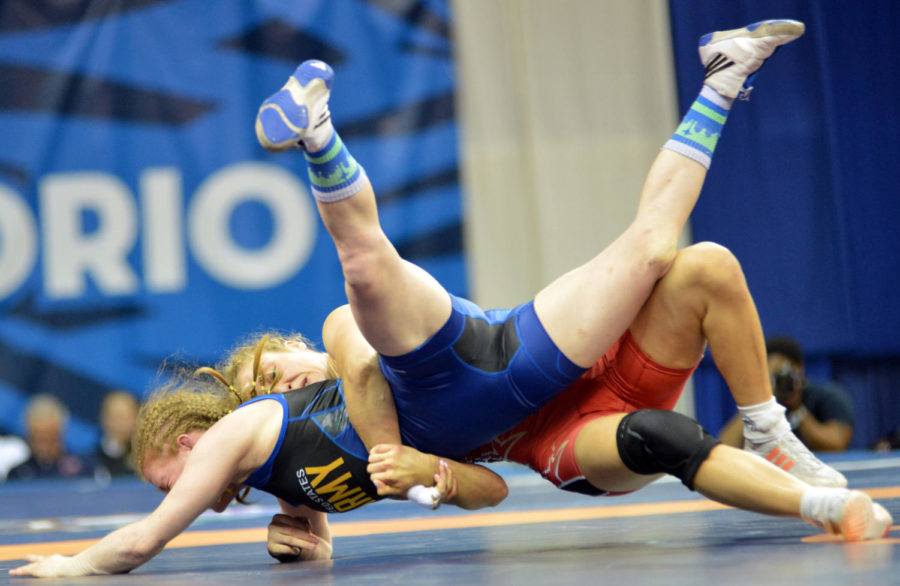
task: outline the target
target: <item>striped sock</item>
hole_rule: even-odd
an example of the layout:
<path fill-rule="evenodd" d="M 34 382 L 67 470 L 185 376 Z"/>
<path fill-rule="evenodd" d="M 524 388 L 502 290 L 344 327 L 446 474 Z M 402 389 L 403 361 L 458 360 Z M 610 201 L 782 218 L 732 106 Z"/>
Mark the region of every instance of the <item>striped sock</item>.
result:
<path fill-rule="evenodd" d="M 324 202 L 334 202 L 350 197 L 360 190 L 364 182 L 366 175 L 364 170 L 351 155 L 335 131 L 330 140 L 320 151 L 304 153 L 308 166 L 308 172 L 313 194 L 317 200 Z"/>
<path fill-rule="evenodd" d="M 699 95 L 685 116 L 673 136 L 663 147 L 688 157 L 709 168 L 712 155 L 725 123 L 733 100 L 722 96 L 708 86 L 704 85 Z"/>

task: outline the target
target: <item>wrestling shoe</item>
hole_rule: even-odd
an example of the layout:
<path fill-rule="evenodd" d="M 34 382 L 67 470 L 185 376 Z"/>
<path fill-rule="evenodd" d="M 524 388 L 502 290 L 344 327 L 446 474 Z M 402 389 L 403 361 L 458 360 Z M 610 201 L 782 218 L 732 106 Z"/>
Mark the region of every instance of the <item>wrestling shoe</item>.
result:
<path fill-rule="evenodd" d="M 280 152 L 294 147 L 305 148 L 304 139 L 313 139 L 314 146 L 325 146 L 331 135 L 321 137 L 315 136 L 319 129 L 325 130 L 325 126 L 330 120 L 328 104 L 334 73 L 330 65 L 318 60 L 309 60 L 300 64 L 282 88 L 263 102 L 259 109 L 255 124 L 255 128 L 258 140 L 265 149 L 274 152 Z M 307 150 L 319 150 L 313 147 Z"/>
<path fill-rule="evenodd" d="M 878 503 L 874 503 L 867 494 L 854 490 L 836 489 L 833 494 L 819 500 L 808 515 L 804 517 L 806 521 L 832 534 L 841 535 L 847 541 L 855 541 L 885 538 L 892 527 L 892 518 L 889 512 Z"/>
<path fill-rule="evenodd" d="M 841 473 L 826 465 L 813 454 L 792 432 L 788 431 L 776 439 L 759 443 L 753 443 L 745 438 L 744 445 L 744 450 L 760 456 L 794 476 L 813 486 L 834 487 L 847 487 L 847 480 Z"/>
<path fill-rule="evenodd" d="M 802 22 L 791 20 L 769 20 L 751 24 L 743 28 L 709 33 L 700 37 L 699 54 L 706 71 L 704 82 L 721 95 L 730 98 L 748 99 L 754 78 L 764 63 L 778 47 L 799 38 L 804 32 L 805 26 Z"/>

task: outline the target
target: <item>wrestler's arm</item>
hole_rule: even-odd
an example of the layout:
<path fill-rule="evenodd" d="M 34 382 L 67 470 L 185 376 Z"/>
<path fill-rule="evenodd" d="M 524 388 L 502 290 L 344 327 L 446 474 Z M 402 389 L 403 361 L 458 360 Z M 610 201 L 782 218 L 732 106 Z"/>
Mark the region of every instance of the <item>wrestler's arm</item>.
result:
<path fill-rule="evenodd" d="M 504 500 L 508 494 L 508 488 L 504 480 L 490 469 L 479 465 L 459 462 L 420 452 L 408 446 L 392 444 L 381 444 L 370 450 L 368 471 L 380 494 L 384 496 L 403 495 L 412 485 L 421 484 L 428 486 L 436 484 L 440 485 L 441 463 L 445 463 L 452 475 L 454 492 L 444 502 L 469 510 L 495 506 Z"/>
<path fill-rule="evenodd" d="M 323 326 L 323 342 L 326 350 L 334 362 L 337 371 L 342 379 L 348 416 L 358 435 L 368 449 L 379 443 L 401 443 L 397 414 L 391 390 L 380 369 L 377 354 L 358 329 L 348 304 L 334 310 L 328 317 Z"/>
<path fill-rule="evenodd" d="M 382 458 L 384 462 L 375 468 L 381 473 L 376 479 L 380 481 L 379 494 L 385 496 L 404 497 L 408 489 L 414 485 L 434 486 L 440 471 L 438 457 L 422 453 L 412 448 L 402 449 L 396 410 L 391 392 L 378 364 L 378 355 L 359 331 L 348 304 L 334 310 L 328 317 L 323 328 L 324 344 L 344 382 L 345 399 L 351 423 L 368 449 L 378 445 L 395 447 L 392 452 L 389 448 Z M 496 505 L 507 496 L 507 488 L 502 479 L 491 471 L 481 466 L 448 461 L 457 485 L 457 495 L 446 502 L 465 508 L 479 508 Z"/>
<path fill-rule="evenodd" d="M 807 413 L 796 429 L 796 433 L 811 450 L 818 451 L 842 451 L 848 448 L 853 432 L 853 427 L 845 422 L 837 420 L 821 421 L 816 418 L 811 413 Z"/>
<path fill-rule="evenodd" d="M 127 572 L 143 564 L 159 553 L 169 541 L 186 529 L 199 515 L 218 501 L 229 484 L 244 475 L 241 470 L 247 466 L 247 458 L 257 434 L 241 434 L 240 429 L 254 429 L 241 416 L 228 421 L 238 411 L 217 423 L 197 441 L 188 457 L 181 474 L 159 506 L 145 518 L 114 531 L 95 544 L 75 556 L 25 556 L 30 563 L 10 571 L 10 575 L 45 577 L 76 576 L 94 574 L 106 574 Z"/>
<path fill-rule="evenodd" d="M 324 560 L 330 559 L 332 554 L 332 537 L 326 514 L 303 506 L 293 506 L 278 498 L 282 512 L 274 516 L 268 527 L 267 549 L 270 555 L 281 562 Z"/>

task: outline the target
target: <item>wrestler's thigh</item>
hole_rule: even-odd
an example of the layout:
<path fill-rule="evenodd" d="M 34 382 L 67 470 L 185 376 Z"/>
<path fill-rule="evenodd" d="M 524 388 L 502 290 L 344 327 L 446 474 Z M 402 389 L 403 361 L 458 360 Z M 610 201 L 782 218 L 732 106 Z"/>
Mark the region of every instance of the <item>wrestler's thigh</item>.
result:
<path fill-rule="evenodd" d="M 706 314 L 708 303 L 708 290 L 704 285 L 704 276 L 715 268 L 710 266 L 718 255 L 717 246 L 710 243 L 701 243 L 682 249 L 678 254 L 670 270 L 656 285 L 652 293 L 629 328 L 632 337 L 639 347 L 658 364 L 672 368 L 690 368 L 697 364 L 705 349 L 706 341 L 703 331 L 703 319 Z"/>
<path fill-rule="evenodd" d="M 579 432 L 575 444 L 575 456 L 579 467 L 587 480 L 597 488 L 612 492 L 623 492 L 637 490 L 658 479 L 663 475 L 643 475 L 635 473 L 626 467 L 619 456 L 616 435 L 619 424 L 627 413 L 618 413 L 600 417 L 586 424 Z"/>
<path fill-rule="evenodd" d="M 422 345 L 446 323 L 452 308 L 449 294 L 437 280 L 423 269 L 398 257 L 391 267 L 390 271 L 386 269 L 371 279 L 367 287 L 351 287 L 348 280 L 346 291 L 354 318 L 366 340 L 378 353 L 389 356 L 399 356 L 412 351 Z"/>

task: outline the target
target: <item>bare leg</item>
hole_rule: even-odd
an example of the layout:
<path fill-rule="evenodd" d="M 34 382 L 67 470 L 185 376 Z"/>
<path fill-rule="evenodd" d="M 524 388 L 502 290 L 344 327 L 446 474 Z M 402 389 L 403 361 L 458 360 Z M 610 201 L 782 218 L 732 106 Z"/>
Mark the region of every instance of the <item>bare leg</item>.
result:
<path fill-rule="evenodd" d="M 636 219 L 628 229 L 606 249 L 586 264 L 564 275 L 539 293 L 535 300 L 535 309 L 544 326 L 565 355 L 581 366 L 590 366 L 621 334 L 633 319 L 656 282 L 667 270 L 675 254 L 680 233 L 696 202 L 707 172 L 706 167 L 687 157 L 669 150 L 661 150 L 646 179 Z M 441 327 L 450 314 L 449 297 L 440 285 L 427 273 L 400 258 L 380 227 L 373 189 L 366 178 L 358 192 L 349 197 L 332 202 L 317 202 L 320 214 L 335 243 L 343 269 L 348 297 L 355 317 L 365 337 L 382 354 L 399 355 L 416 348 Z"/>
<path fill-rule="evenodd" d="M 382 230 L 378 218 L 374 192 L 367 178 L 361 190 L 351 197 L 330 203 L 317 202 L 320 214 L 335 243 L 345 278 L 345 287 L 355 320 L 369 343 L 382 355 L 399 355 L 411 351 L 423 343 L 445 323 L 450 314 L 450 298 L 441 285 L 425 271 L 401 258 Z"/>
<path fill-rule="evenodd" d="M 795 438 L 780 406 L 774 401 L 766 361 L 765 343 L 759 317 L 738 262 L 726 248 L 710 243 L 702 243 L 680 250 L 671 269 L 658 284 L 630 328 L 632 336 L 639 347 L 659 364 L 676 368 L 690 368 L 698 362 L 708 341 L 713 358 L 748 424 L 744 432 L 752 441 L 752 449 L 810 484 L 821 486 L 846 486 L 846 480 L 840 473 L 825 465 Z"/>
<path fill-rule="evenodd" d="M 742 450 L 723 445 L 719 445 L 713 449 L 706 461 L 701 465 L 694 480 L 695 489 L 708 498 L 727 505 L 764 514 L 799 517 L 801 500 L 804 493 L 811 486 L 761 459 Z"/>
<path fill-rule="evenodd" d="M 708 339 L 713 357 L 719 370 L 725 379 L 738 405 L 752 405 L 767 401 L 772 395 L 766 362 L 765 344 L 758 314 L 738 262 L 727 249 L 713 243 L 700 243 L 681 250 L 668 274 L 659 283 L 630 328 L 631 334 L 640 348 L 658 363 L 675 368 L 691 368 L 701 359 Z"/>
<path fill-rule="evenodd" d="M 616 437 L 618 426 L 626 414 L 620 413 L 599 418 L 592 421 L 584 426 L 576 438 L 575 447 L 575 455 L 577 463 L 588 482 L 600 489 L 611 492 L 624 492 L 637 490 L 661 478 L 664 474 L 650 475 L 638 474 L 627 468 L 619 456 Z"/>
<path fill-rule="evenodd" d="M 321 216 L 336 246 L 344 273 L 347 292 L 354 317 L 367 341 L 380 353 L 387 355 L 403 354 L 417 347 L 440 328 L 450 315 L 450 297 L 436 280 L 419 268 L 401 259 L 381 229 L 373 189 L 363 169 L 351 155 L 332 126 L 328 104 L 334 72 L 325 62 L 311 59 L 301 64 L 283 87 L 261 104 L 256 123 L 256 134 L 261 144 L 270 151 L 277 152 L 297 147 L 304 149 L 311 186 Z"/>
<path fill-rule="evenodd" d="M 884 538 L 892 527 L 893 517 L 879 504 L 875 503 L 865 494 L 840 488 L 813 487 L 750 453 L 724 445 L 717 445 L 700 467 L 694 479 L 694 488 L 711 499 L 724 504 L 759 513 L 800 518 L 831 533 L 841 534 L 846 541 Z"/>
<path fill-rule="evenodd" d="M 861 492 L 838 488 L 813 487 L 752 454 L 720 444 L 713 447 L 692 478 L 687 483 L 707 497 L 720 503 L 759 513 L 799 518 L 832 533 L 839 533 L 848 541 L 886 537 L 894 521 L 886 509 Z M 626 414 L 616 414 L 599 418 L 584 426 L 576 439 L 575 455 L 580 468 L 588 481 L 598 488 L 612 492 L 636 490 L 656 479 L 659 475 L 635 473 L 625 465 L 618 453 L 618 426 Z M 649 441 L 643 448 L 645 454 L 654 454 L 667 431 L 656 428 L 649 433 L 656 436 L 644 440 L 642 434 L 635 434 L 632 426 L 623 441 Z M 696 434 L 675 423 L 669 432 L 676 435 L 670 439 L 683 448 Z M 659 451 L 658 469 L 671 469 L 678 474 L 691 472 L 680 466 L 671 467 L 675 461 L 665 448 Z M 638 465 L 645 467 L 655 459 L 651 456 Z"/>
<path fill-rule="evenodd" d="M 541 292 L 535 300 L 535 309 L 549 335 L 570 360 L 584 367 L 589 367 L 626 328 L 650 293 L 654 282 L 664 274 L 674 257 L 678 236 L 697 199 L 715 148 L 734 98 L 747 93 L 746 80 L 756 72 L 777 47 L 803 35 L 804 24 L 792 21 L 766 21 L 746 28 L 709 34 L 700 39 L 699 52 L 707 73 L 700 94 L 664 148 L 672 152 L 662 152 L 652 167 L 644 187 L 637 216 L 634 222 L 612 246 L 585 265 L 563 276 Z M 717 67 L 717 60 L 727 59 L 725 67 Z"/>
<path fill-rule="evenodd" d="M 760 513 L 799 517 L 801 499 L 808 485 L 753 455 L 727 446 L 719 445 L 713 449 L 706 461 L 701 465 L 694 479 L 694 486 L 700 493 L 717 502 Z M 616 441 L 616 430 L 625 414 L 617 414 L 598 419 L 585 426 L 576 439 L 575 455 L 580 467 L 589 482 L 600 489 L 615 492 L 636 490 L 658 479 L 661 475 L 640 475 L 628 469 L 619 457 Z"/>
<path fill-rule="evenodd" d="M 698 197 L 708 169 L 685 156 L 663 149 L 657 157 L 646 179 L 637 215 L 634 221 L 619 238 L 589 262 L 562 276 L 538 293 L 535 299 L 535 311 L 551 338 L 568 358 L 580 366 L 589 367 L 604 353 L 625 330 L 641 308 L 657 280 L 665 274 L 675 256 L 679 235 Z"/>

